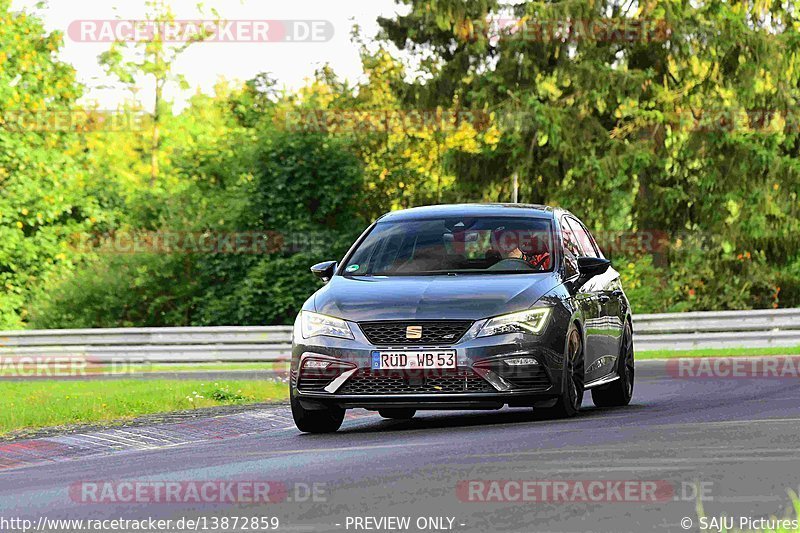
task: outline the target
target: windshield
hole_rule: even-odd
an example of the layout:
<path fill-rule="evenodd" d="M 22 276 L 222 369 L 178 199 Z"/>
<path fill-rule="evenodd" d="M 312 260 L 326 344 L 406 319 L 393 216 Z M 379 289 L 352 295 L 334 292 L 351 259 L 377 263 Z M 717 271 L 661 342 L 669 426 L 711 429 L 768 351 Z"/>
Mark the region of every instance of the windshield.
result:
<path fill-rule="evenodd" d="M 378 223 L 356 249 L 343 269 L 345 276 L 372 276 L 477 273 L 487 274 L 547 272 L 553 269 L 553 233 L 550 218 L 463 217 L 459 218 L 445 218 Z"/>

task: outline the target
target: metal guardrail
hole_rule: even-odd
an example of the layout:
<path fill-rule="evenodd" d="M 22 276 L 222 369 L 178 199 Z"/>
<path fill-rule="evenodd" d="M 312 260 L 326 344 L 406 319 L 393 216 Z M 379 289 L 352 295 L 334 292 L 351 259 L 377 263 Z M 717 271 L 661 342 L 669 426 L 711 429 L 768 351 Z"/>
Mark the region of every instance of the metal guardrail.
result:
<path fill-rule="evenodd" d="M 789 347 L 800 346 L 800 309 L 775 309 L 768 310 L 725 311 L 634 315 L 634 337 L 637 350 L 673 350 L 705 348 L 722 348 Z"/>
<path fill-rule="evenodd" d="M 291 326 L 216 326 L 208 327 L 121 328 L 58 330 L 28 330 L 0 332 L 0 356 L 33 357 L 82 357 L 92 362 L 103 363 L 127 362 L 158 363 L 231 362 L 275 362 L 289 359 L 291 354 Z"/>
<path fill-rule="evenodd" d="M 134 328 L 0 331 L 0 357 L 81 357 L 96 363 L 127 362 L 157 363 L 232 362 L 276 362 L 290 358 L 291 326 L 219 326 L 215 327 Z M 800 309 L 763 310 L 635 315 L 634 332 L 637 351 L 650 350 L 672 350 L 704 348 L 763 347 L 787 347 L 800 345 Z"/>

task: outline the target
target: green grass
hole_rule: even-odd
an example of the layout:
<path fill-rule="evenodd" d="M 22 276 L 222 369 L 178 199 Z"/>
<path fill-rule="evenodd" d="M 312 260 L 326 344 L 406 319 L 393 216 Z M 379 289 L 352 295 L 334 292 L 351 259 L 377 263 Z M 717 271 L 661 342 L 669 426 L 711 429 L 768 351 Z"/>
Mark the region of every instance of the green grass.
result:
<path fill-rule="evenodd" d="M 793 355 L 800 355 L 800 346 L 793 347 L 776 347 L 754 348 L 731 348 L 709 349 L 683 350 L 672 350 L 636 351 L 636 357 L 638 360 L 651 359 L 661 359 L 695 357 L 721 357 L 754 356 Z"/>
<path fill-rule="evenodd" d="M 278 401 L 286 400 L 289 387 L 284 383 L 264 380 L 234 381 L 229 380 L 212 382 L 174 380 L 115 380 L 59 381 L 48 380 L 39 382 L 0 382 L 0 435 L 16 430 L 84 423 L 101 423 L 129 419 L 141 415 L 213 406 Z"/>
<path fill-rule="evenodd" d="M 136 364 L 120 366 L 105 364 L 87 364 L 84 370 L 86 375 L 109 374 L 119 375 L 123 373 L 130 374 L 157 372 L 221 371 L 288 370 L 288 363 L 194 363 L 164 364 L 158 364 Z M 41 368 L 36 365 L 28 365 L 14 366 L 7 364 L 0 366 L 0 376 L 7 375 L 14 375 L 18 372 L 36 372 Z M 71 375 L 68 370 L 64 370 L 66 375 Z M 55 368 L 51 364 L 49 369 Z"/>
<path fill-rule="evenodd" d="M 0 382 L 0 436 L 16 430 L 73 424 L 102 423 L 126 420 L 142 415 L 204 407 L 259 402 L 286 401 L 289 387 L 284 383 L 265 380 L 227 380 L 214 382 L 195 380 L 109 380 L 95 379 L 84 381 L 67 381 L 51 380 L 16 382 Z M 671 351 L 665 350 L 637 352 L 637 360 L 688 357 L 795 355 L 800 355 L 800 346 L 783 348 L 728 349 L 710 349 Z M 283 363 L 204 363 L 200 364 L 168 364 L 144 365 L 136 371 L 194 371 L 284 369 Z"/>
<path fill-rule="evenodd" d="M 288 369 L 288 363 L 198 363 L 196 364 L 162 364 L 142 365 L 141 370 L 143 372 L 195 371 L 213 371 L 217 370 L 221 371 L 230 370 L 283 370 Z"/>

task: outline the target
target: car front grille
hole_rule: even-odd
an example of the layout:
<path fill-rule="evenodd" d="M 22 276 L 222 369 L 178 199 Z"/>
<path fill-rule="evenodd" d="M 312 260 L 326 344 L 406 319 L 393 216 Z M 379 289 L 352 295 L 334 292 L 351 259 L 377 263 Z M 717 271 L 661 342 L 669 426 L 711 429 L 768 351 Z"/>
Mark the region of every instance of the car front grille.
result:
<path fill-rule="evenodd" d="M 331 377 L 323 376 L 308 377 L 304 376 L 300 380 L 297 386 L 298 390 L 312 392 L 322 392 L 327 385 L 335 378 L 335 376 Z"/>
<path fill-rule="evenodd" d="M 547 373 L 543 365 L 517 366 L 512 366 L 505 364 L 501 359 L 490 363 L 477 363 L 477 366 L 491 370 L 513 385 L 515 389 L 536 390 L 546 390 L 551 386 L 551 382 Z"/>
<path fill-rule="evenodd" d="M 325 369 L 315 368 L 302 368 L 299 377 L 296 373 L 297 383 L 297 389 L 306 392 L 324 392 L 325 387 L 327 386 L 342 373 L 351 368 L 353 368 L 353 364 L 339 363 L 333 363 Z"/>
<path fill-rule="evenodd" d="M 447 371 L 426 374 L 414 373 L 406 373 L 395 371 L 374 371 L 370 369 L 360 369 L 357 373 L 350 377 L 336 393 L 343 394 L 433 394 L 495 392 L 494 388 L 470 369 Z"/>
<path fill-rule="evenodd" d="M 502 376 L 517 387 L 522 389 L 535 390 L 543 390 L 549 388 L 551 384 L 549 379 L 543 368 L 541 366 L 528 369 L 521 369 L 516 371 L 511 374 Z"/>
<path fill-rule="evenodd" d="M 362 322 L 358 324 L 371 344 L 390 346 L 394 345 L 411 346 L 434 345 L 449 345 L 458 342 L 473 323 L 470 321 L 421 321 L 384 321 Z M 421 338 L 408 338 L 414 336 L 412 332 L 409 336 L 409 327 L 413 329 L 421 327 Z"/>
<path fill-rule="evenodd" d="M 299 380 L 297 388 L 302 391 L 323 391 L 326 386 L 341 373 L 341 369 L 335 369 L 331 370 L 325 370 L 312 372 L 308 370 L 304 370 Z"/>

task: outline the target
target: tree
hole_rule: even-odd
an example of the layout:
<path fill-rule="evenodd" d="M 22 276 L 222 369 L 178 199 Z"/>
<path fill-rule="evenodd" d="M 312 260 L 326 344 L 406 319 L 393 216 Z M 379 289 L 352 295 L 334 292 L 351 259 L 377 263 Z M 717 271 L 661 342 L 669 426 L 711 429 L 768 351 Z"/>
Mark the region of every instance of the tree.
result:
<path fill-rule="evenodd" d="M 49 281 L 65 270 L 70 270 L 81 253 L 70 245 L 75 233 L 89 230 L 101 216 L 95 198 L 84 190 L 86 176 L 81 155 L 75 149 L 76 136 L 72 129 L 81 88 L 76 82 L 73 67 L 56 59 L 63 38 L 59 32 L 47 33 L 39 19 L 24 12 L 10 12 L 9 0 L 0 0 L 0 132 L 0 292 L 0 328 L 19 328 L 26 319 L 26 306 L 33 294 L 44 289 Z"/>
<path fill-rule="evenodd" d="M 794 238 L 800 228 L 797 194 L 800 189 L 798 122 L 794 104 L 800 97 L 797 27 L 800 22 L 800 3 L 711 1 L 700 3 L 661 1 L 645 3 L 593 2 L 520 2 L 512 5 L 492 0 L 403 1 L 409 13 L 381 20 L 382 38 L 411 53 L 424 56 L 419 77 L 394 91 L 409 106 L 445 105 L 456 100 L 466 107 L 493 109 L 501 135 L 496 151 L 456 155 L 457 188 L 486 198 L 486 191 L 506 190 L 509 175 L 519 171 L 522 201 L 560 204 L 573 209 L 598 229 L 666 231 L 677 245 L 668 256 L 676 267 L 695 261 L 685 254 L 717 258 L 716 264 L 732 269 L 739 255 L 761 257 L 773 281 L 769 293 L 775 304 L 779 287 L 775 268 L 800 261 Z M 676 301 L 702 291 L 711 294 L 730 279 L 749 302 L 763 304 L 764 283 L 754 284 L 730 270 L 710 278 L 705 274 L 677 284 Z M 632 34 L 585 30 L 610 26 L 646 29 Z M 503 28 L 491 23 L 499 19 L 514 21 Z M 676 279 L 687 272 L 674 268 Z"/>
<path fill-rule="evenodd" d="M 159 157 L 161 145 L 161 128 L 164 117 L 169 110 L 164 98 L 164 90 L 168 83 L 174 82 L 182 89 L 188 89 L 188 83 L 183 75 L 173 71 L 174 62 L 188 47 L 209 37 L 210 33 L 205 29 L 193 34 L 180 44 L 170 45 L 165 39 L 165 33 L 157 29 L 165 25 L 176 24 L 175 14 L 165 0 L 148 0 L 146 20 L 138 24 L 155 24 L 156 31 L 152 32 L 152 39 L 133 43 L 120 41 L 113 43 L 110 49 L 100 55 L 99 60 L 109 75 L 115 76 L 124 83 L 134 85 L 140 76 L 152 77 L 154 101 L 150 148 L 150 186 L 154 185 L 159 175 Z M 135 52 L 132 60 L 129 52 Z"/>

